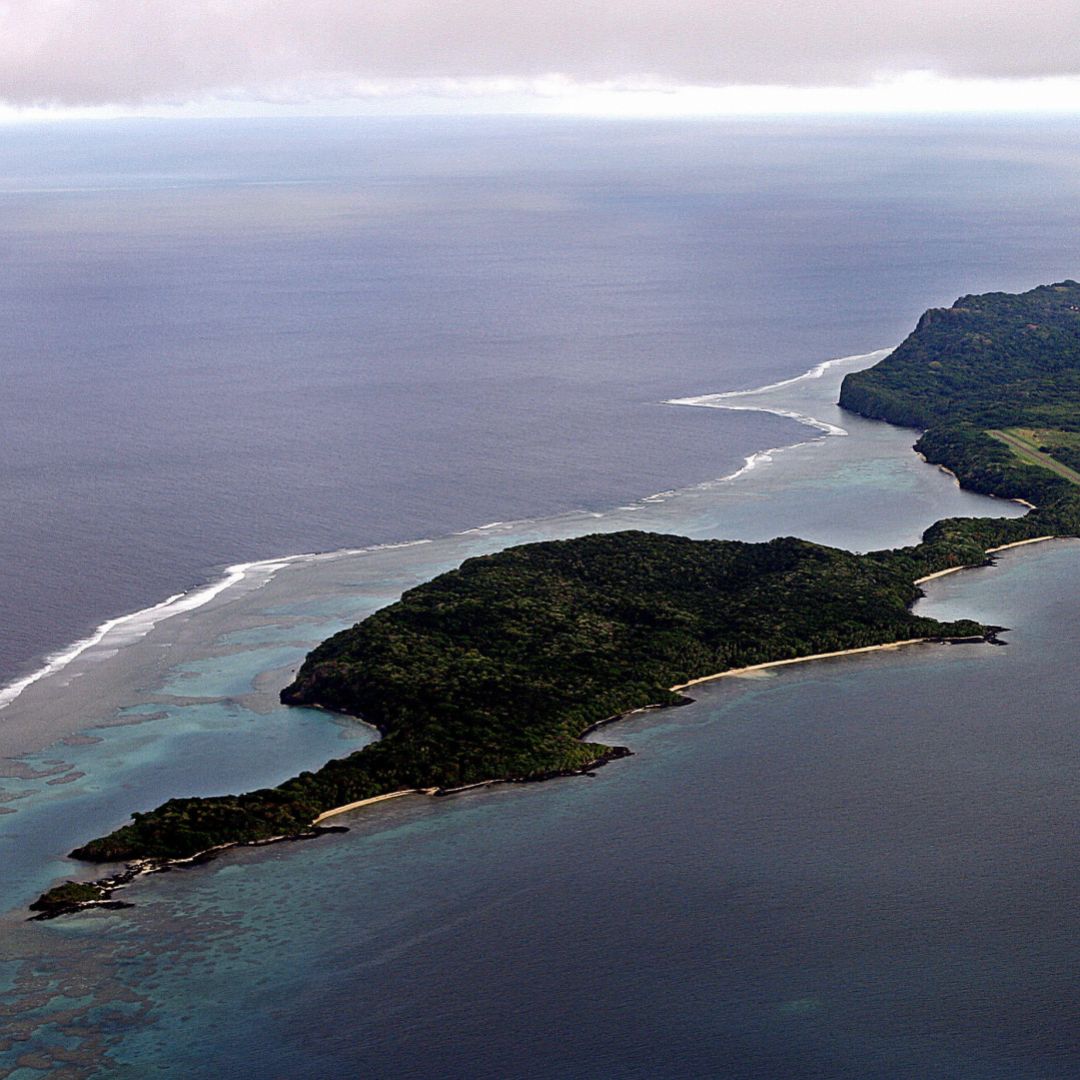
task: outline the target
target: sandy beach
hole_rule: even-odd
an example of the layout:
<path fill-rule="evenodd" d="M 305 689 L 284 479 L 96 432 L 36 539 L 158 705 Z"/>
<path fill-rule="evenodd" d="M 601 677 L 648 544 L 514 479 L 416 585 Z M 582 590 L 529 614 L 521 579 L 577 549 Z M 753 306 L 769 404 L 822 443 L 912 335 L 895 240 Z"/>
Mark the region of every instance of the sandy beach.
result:
<path fill-rule="evenodd" d="M 670 687 L 671 691 L 676 692 L 684 690 L 690 687 L 722 678 L 739 676 L 772 668 L 817 660 L 899 648 L 905 646 L 924 642 L 931 639 L 921 637 L 882 644 L 790 658 L 737 668 L 697 678 L 686 683 Z"/>
<path fill-rule="evenodd" d="M 372 797 L 336 807 L 324 812 L 314 819 L 312 825 L 317 825 L 329 818 L 361 807 L 413 794 L 432 794 L 436 789 L 405 789 Z"/>
<path fill-rule="evenodd" d="M 773 668 L 819 660 L 879 651 L 887 651 L 925 642 L 932 639 L 922 637 L 887 643 L 796 657 L 746 666 L 704 676 L 670 687 L 671 692 L 679 692 L 700 684 L 723 678 L 743 676 Z M 433 794 L 437 788 L 422 789 L 405 789 L 352 802 L 323 812 L 311 824 L 318 825 L 332 817 L 370 805 L 412 794 Z M 1015 542 L 987 549 L 987 555 L 1011 548 L 1025 546 L 1055 538 L 1048 535 Z M 916 585 L 972 567 L 958 565 L 915 580 Z M 582 734 L 582 738 L 597 728 L 622 718 L 622 714 L 593 725 Z M 467 787 L 477 787 L 503 781 L 490 779 Z"/>
<path fill-rule="evenodd" d="M 744 675 L 772 668 L 817 660 L 884 650 L 890 650 L 931 640 L 927 638 L 915 638 L 895 642 L 786 659 L 737 668 L 702 677 L 670 687 L 671 692 L 678 692 L 699 684 L 722 678 Z M 1029 545 L 1055 539 L 1054 535 L 1047 535 L 1014 542 L 986 549 L 988 555 L 1005 550 Z M 942 570 L 915 580 L 914 584 L 919 585 L 928 581 L 974 567 L 968 566 L 958 566 Z"/>
<path fill-rule="evenodd" d="M 1055 539 L 1054 535 L 1045 535 L 985 549 L 988 555 L 1012 548 L 1020 547 Z M 914 585 L 920 585 L 928 581 L 971 568 L 970 566 L 955 566 L 914 580 Z"/>

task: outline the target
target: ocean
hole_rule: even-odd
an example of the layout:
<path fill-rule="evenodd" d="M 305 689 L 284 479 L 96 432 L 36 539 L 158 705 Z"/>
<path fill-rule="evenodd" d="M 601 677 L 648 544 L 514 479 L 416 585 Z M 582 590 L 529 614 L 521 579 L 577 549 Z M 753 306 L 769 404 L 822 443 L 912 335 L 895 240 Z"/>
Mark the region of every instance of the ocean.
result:
<path fill-rule="evenodd" d="M 1018 289 L 1075 275 L 1076 136 L 1064 122 L 617 122 L 502 120 L 75 123 L 10 129 L 0 147 L 0 231 L 10 255 L 0 273 L 5 322 L 0 624 L 0 788 L 2 1077 L 615 1076 L 1053 1078 L 1075 1075 L 1075 762 L 1076 545 L 1060 542 L 1003 554 L 998 567 L 931 582 L 923 611 L 1009 625 L 1008 646 L 920 647 L 703 686 L 693 707 L 629 719 L 604 733 L 636 753 L 587 778 L 392 803 L 347 819 L 348 835 L 227 855 L 208 867 L 144 879 L 126 893 L 136 907 L 28 925 L 24 905 L 55 878 L 84 872 L 64 852 L 172 795 L 217 793 L 273 783 L 371 740 L 368 728 L 315 711 L 281 709 L 275 695 L 312 644 L 468 556 L 523 541 L 629 527 L 756 540 L 790 533 L 859 550 L 909 543 L 940 516 L 1018 514 L 1021 508 L 971 495 L 911 453 L 912 433 L 841 413 L 834 405 L 842 374 L 876 362 L 931 307 L 967 292 Z"/>
<path fill-rule="evenodd" d="M 747 455 L 797 437 L 779 418 L 664 409 L 666 398 L 767 385 L 826 360 L 898 344 L 927 306 L 950 304 L 960 291 L 1018 290 L 1074 274 L 1078 223 L 1077 137 L 1071 122 L 666 122 L 455 120 L 63 123 L 6 128 L 0 144 L 0 306 L 4 408 L 0 434 L 0 684 L 23 676 L 103 623 L 219 577 L 227 565 L 279 556 L 433 537 L 489 522 L 610 506 L 731 473 Z"/>

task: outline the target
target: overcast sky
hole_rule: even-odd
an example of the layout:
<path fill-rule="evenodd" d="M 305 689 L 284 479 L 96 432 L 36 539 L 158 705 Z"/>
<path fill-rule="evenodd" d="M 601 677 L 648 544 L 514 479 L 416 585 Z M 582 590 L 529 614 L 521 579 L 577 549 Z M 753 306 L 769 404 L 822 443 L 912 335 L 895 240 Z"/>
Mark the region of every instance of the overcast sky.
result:
<path fill-rule="evenodd" d="M 301 106 L 310 111 L 334 111 L 351 101 L 389 110 L 401 100 L 443 98 L 483 105 L 484 99 L 569 102 L 624 97 L 705 103 L 834 102 L 940 100 L 943 89 L 954 88 L 960 108 L 966 100 L 1076 108 L 1080 71 L 1080 5 L 1077 0 L 786 0 L 6 0 L 0 0 L 0 102 L 15 107 L 105 107 L 121 111 L 180 106 L 189 111 Z"/>

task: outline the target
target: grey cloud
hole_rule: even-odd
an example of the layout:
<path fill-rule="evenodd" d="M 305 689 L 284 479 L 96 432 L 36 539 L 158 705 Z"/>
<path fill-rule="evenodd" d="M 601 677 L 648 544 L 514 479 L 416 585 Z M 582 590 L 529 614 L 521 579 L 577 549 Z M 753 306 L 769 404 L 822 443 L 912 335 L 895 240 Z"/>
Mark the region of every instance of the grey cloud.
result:
<path fill-rule="evenodd" d="M 854 84 L 916 68 L 967 77 L 1022 77 L 1080 74 L 1077 0 L 1046 0 L 1035 5 L 997 0 L 839 0 L 812 2 L 747 0 L 323 0 L 10 0 L 0 3 L 0 99 L 12 104 L 96 104 L 177 101 L 236 91 L 280 96 L 284 88 L 345 87 L 351 80 L 533 78 L 554 73 L 583 81 L 647 78 L 700 85 L 767 84 L 814 85 Z"/>

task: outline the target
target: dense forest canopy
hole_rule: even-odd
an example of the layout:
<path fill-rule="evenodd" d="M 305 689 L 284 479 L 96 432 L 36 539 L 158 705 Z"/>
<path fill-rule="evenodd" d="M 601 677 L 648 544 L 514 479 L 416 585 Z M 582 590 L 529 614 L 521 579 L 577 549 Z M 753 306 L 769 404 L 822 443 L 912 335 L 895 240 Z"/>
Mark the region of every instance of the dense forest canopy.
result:
<path fill-rule="evenodd" d="M 304 829 L 320 814 L 337 806 L 402 789 L 451 788 L 494 779 L 529 779 L 591 767 L 612 751 L 579 738 L 592 724 L 636 708 L 681 701 L 669 687 L 739 666 L 913 638 L 985 636 L 987 629 L 974 622 L 941 623 L 911 614 L 918 575 L 982 560 L 987 546 L 1033 535 L 1038 526 L 1025 519 L 940 522 L 917 547 L 860 556 L 789 537 L 757 544 L 627 532 L 527 545 L 474 559 L 407 593 L 397 602 L 316 647 L 282 697 L 288 704 L 319 705 L 362 717 L 380 728 L 381 741 L 272 789 L 213 799 L 174 799 L 73 854 L 91 860 L 185 856 L 218 844 L 259 840 Z"/>
<path fill-rule="evenodd" d="M 1022 519 L 949 519 L 932 526 L 915 547 L 857 555 L 790 537 L 757 544 L 628 532 L 525 545 L 475 559 L 404 594 L 400 600 L 316 647 L 281 697 L 288 704 L 322 706 L 364 718 L 379 728 L 381 741 L 271 789 L 214 798 L 173 799 L 72 854 L 93 861 L 186 857 L 222 845 L 304 833 L 327 810 L 400 790 L 446 790 L 486 781 L 536 779 L 590 768 L 626 751 L 580 740 L 597 723 L 637 708 L 686 700 L 669 688 L 733 668 L 914 638 L 988 637 L 994 630 L 970 621 L 943 623 L 911 614 L 919 578 L 941 570 L 984 563 L 988 548 L 1045 535 L 1080 535 L 1080 408 L 1080 285 L 1069 280 L 1023 294 L 962 297 L 952 308 L 927 312 L 907 341 L 874 368 L 846 376 L 840 404 L 865 415 L 926 429 L 916 446 L 930 461 L 948 465 L 972 489 L 1038 504 Z M 90 886 L 71 884 L 55 888 L 38 902 L 47 911 L 67 910 L 95 894 Z"/>
<path fill-rule="evenodd" d="M 846 376 L 841 390 L 840 405 L 865 416 L 926 430 L 916 447 L 930 461 L 954 470 L 964 485 L 979 492 L 1045 504 L 1076 497 L 1075 482 L 1039 464 L 1036 456 L 1019 452 L 991 433 L 1038 430 L 1040 448 L 1067 465 L 1080 463 L 1076 433 L 1080 431 L 1080 283 L 1068 280 L 1017 295 L 1000 293 L 960 297 L 951 308 L 927 310 L 910 336 L 890 355 L 873 368 Z"/>
<path fill-rule="evenodd" d="M 1001 293 L 960 297 L 951 308 L 928 310 L 915 329 L 893 353 L 872 368 L 846 376 L 841 393 L 841 404 L 861 414 L 909 426 L 928 428 L 939 422 L 966 422 L 986 428 L 1002 428 L 1021 425 L 1080 431 L 1080 283 L 1069 280 L 1016 295 Z"/>

